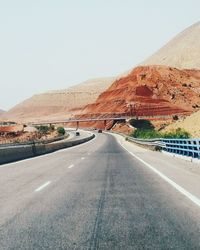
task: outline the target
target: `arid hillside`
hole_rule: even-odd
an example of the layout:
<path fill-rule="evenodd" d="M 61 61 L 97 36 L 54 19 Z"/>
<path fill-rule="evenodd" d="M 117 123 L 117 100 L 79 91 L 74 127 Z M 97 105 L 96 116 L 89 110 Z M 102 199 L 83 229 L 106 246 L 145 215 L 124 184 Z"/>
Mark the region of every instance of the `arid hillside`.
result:
<path fill-rule="evenodd" d="M 5 111 L 0 109 L 0 115 L 2 115 Z"/>
<path fill-rule="evenodd" d="M 132 112 L 138 115 L 171 115 L 191 113 L 199 109 L 200 107 L 200 71 L 194 70 L 181 70 L 174 68 L 163 66 L 144 66 L 135 68 L 130 74 L 115 81 L 107 90 L 102 93 L 94 103 L 86 106 L 82 112 L 83 116 L 98 115 L 103 115 L 107 116 L 115 113 L 126 114 Z"/>
<path fill-rule="evenodd" d="M 198 22 L 177 35 L 177 36 L 168 43 L 145 61 L 140 64 L 142 65 L 162 65 L 179 68 L 180 69 L 200 69 L 200 22 Z"/>
<path fill-rule="evenodd" d="M 196 112 L 187 117 L 183 120 L 178 121 L 168 126 L 163 130 L 166 131 L 170 131 L 174 130 L 178 128 L 181 128 L 185 130 L 191 134 L 193 138 L 194 137 L 199 138 L 200 136 L 200 111 L 199 111 L 197 112 Z"/>
<path fill-rule="evenodd" d="M 24 101 L 13 108 L 4 114 L 1 118 L 2 120 L 23 121 L 39 121 L 47 119 L 58 119 L 71 117 L 73 115 L 82 107 L 90 103 L 95 101 L 99 95 L 101 93 L 110 86 L 115 79 L 111 77 L 109 78 L 101 78 L 89 80 L 81 84 L 76 85 L 65 90 L 52 91 L 36 95 Z"/>
<path fill-rule="evenodd" d="M 115 78 L 103 78 L 93 79 L 72 87 L 65 90 L 52 91 L 36 95 L 19 104 L 1 116 L 1 120 L 8 120 L 24 122 L 29 121 L 53 120 L 67 118 L 75 116 L 80 117 L 87 117 L 93 115 L 97 116 L 101 115 L 108 116 L 112 116 L 116 114 L 130 114 L 131 112 L 138 115 L 148 115 L 152 116 L 157 115 L 164 116 L 162 115 L 190 114 L 197 111 L 200 107 L 200 22 L 188 28 L 178 35 L 171 41 L 139 66 Z"/>

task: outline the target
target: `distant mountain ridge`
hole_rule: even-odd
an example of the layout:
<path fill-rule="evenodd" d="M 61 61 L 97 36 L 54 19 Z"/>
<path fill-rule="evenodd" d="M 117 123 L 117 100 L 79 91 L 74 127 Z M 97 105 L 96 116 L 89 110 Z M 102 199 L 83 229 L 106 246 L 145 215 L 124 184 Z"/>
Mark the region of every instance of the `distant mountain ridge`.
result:
<path fill-rule="evenodd" d="M 151 114 L 159 113 L 160 115 L 164 114 L 173 114 L 180 113 L 183 111 L 196 112 L 200 107 L 200 26 L 200 22 L 198 22 L 183 31 L 162 48 L 137 67 L 118 76 L 117 80 L 105 91 L 101 94 L 95 102 L 86 106 L 82 112 L 85 116 L 93 114 L 106 115 L 108 106 L 110 113 L 120 112 L 125 113 L 128 111 L 128 103 L 132 102 L 137 105 L 140 113 Z"/>
<path fill-rule="evenodd" d="M 150 107 L 162 116 L 162 109 L 167 114 L 174 114 L 178 112 L 186 111 L 193 112 L 198 110 L 200 106 L 200 29 L 200 21 L 185 30 L 179 34 L 166 45 L 153 55 L 136 67 L 116 77 L 92 79 L 64 90 L 51 91 L 41 94 L 35 95 L 16 106 L 1 116 L 1 118 L 17 121 L 37 121 L 51 119 L 69 118 L 81 114 L 88 115 L 94 113 L 101 114 L 107 111 L 111 113 L 120 112 L 127 112 L 127 102 L 133 102 L 140 106 L 140 112 L 150 113 L 146 107 Z"/>
<path fill-rule="evenodd" d="M 200 22 L 197 22 L 180 33 L 163 47 L 160 49 L 146 60 L 145 61 L 140 63 L 140 65 L 162 65 L 179 68 L 180 69 L 200 69 Z"/>
<path fill-rule="evenodd" d="M 4 113 L 5 111 L 1 109 L 0 110 L 0 115 Z"/>
<path fill-rule="evenodd" d="M 12 108 L 12 109 L 2 115 L 1 119 L 7 120 L 20 121 L 28 122 L 26 121 L 39 121 L 49 119 L 65 119 L 70 117 L 75 114 L 81 108 L 89 103 L 94 102 L 99 95 L 101 93 L 111 85 L 115 78 L 111 77 L 101 78 L 91 79 L 82 83 L 69 88 L 68 89 L 51 91 L 40 94 L 35 95 Z"/>

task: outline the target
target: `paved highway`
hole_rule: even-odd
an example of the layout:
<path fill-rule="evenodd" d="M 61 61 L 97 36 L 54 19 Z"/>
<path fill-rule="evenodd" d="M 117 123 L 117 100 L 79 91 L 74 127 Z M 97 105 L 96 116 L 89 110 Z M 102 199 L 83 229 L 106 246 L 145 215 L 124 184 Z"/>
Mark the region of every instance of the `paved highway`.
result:
<path fill-rule="evenodd" d="M 171 168 L 171 172 L 166 168 L 165 163 L 176 162 L 181 163 L 181 160 L 172 159 L 168 156 L 162 156 L 159 160 L 158 156 L 148 152 L 125 143 L 108 134 L 99 134 L 92 141 L 75 147 L 58 151 L 51 154 L 15 163 L 0 166 L 0 249 L 54 249 L 176 249 L 200 249 L 200 207 L 185 195 L 147 166 L 144 162 L 149 162 L 159 169 L 158 161 L 164 165 L 159 170 L 169 177 L 173 171 L 177 172 L 177 167 Z M 198 179 L 200 175 L 198 171 L 190 171 L 189 163 L 184 163 L 183 170 L 173 181 L 183 186 L 187 178 L 180 178 L 185 174 L 189 174 L 189 183 L 194 179 L 198 185 Z M 198 198 L 199 191 L 188 186 L 184 186 Z M 130 154 L 131 149 L 135 153 L 136 157 Z"/>

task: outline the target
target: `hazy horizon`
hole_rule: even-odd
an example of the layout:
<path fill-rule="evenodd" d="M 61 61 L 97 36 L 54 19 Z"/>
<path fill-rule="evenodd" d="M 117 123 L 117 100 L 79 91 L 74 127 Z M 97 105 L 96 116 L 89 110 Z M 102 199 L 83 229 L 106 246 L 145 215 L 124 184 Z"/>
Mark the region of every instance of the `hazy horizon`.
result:
<path fill-rule="evenodd" d="M 99 1 L 85 0 L 84 2 L 79 0 L 71 2 L 62 0 L 58 2 L 45 0 L 37 1 L 18 0 L 20 1 L 9 0 L 11 1 L 0 1 L 0 25 L 1 31 L 0 50 L 1 54 L 0 61 L 1 70 L 0 79 L 1 86 L 0 99 L 0 109 L 7 110 L 27 98 L 35 94 L 58 89 L 64 89 L 92 78 L 116 76 L 132 68 L 147 58 L 164 45 L 181 31 L 199 21 L 200 2 L 196 0 L 186 1 L 171 1 L 163 2 L 156 0 L 150 2 L 129 0 L 123 1 L 113 0 L 107 1 L 103 0 Z"/>

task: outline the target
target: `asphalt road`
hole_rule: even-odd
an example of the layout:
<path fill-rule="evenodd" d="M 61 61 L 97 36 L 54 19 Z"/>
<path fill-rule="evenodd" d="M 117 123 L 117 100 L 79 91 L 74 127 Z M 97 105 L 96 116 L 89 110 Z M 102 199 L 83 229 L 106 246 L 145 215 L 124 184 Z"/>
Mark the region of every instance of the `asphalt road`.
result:
<path fill-rule="evenodd" d="M 0 249 L 53 249 L 133 249 L 200 249 L 200 208 L 175 189 L 123 149 L 112 135 L 98 134 L 96 139 L 82 145 L 55 152 L 51 154 L 15 163 L 0 166 Z"/>

